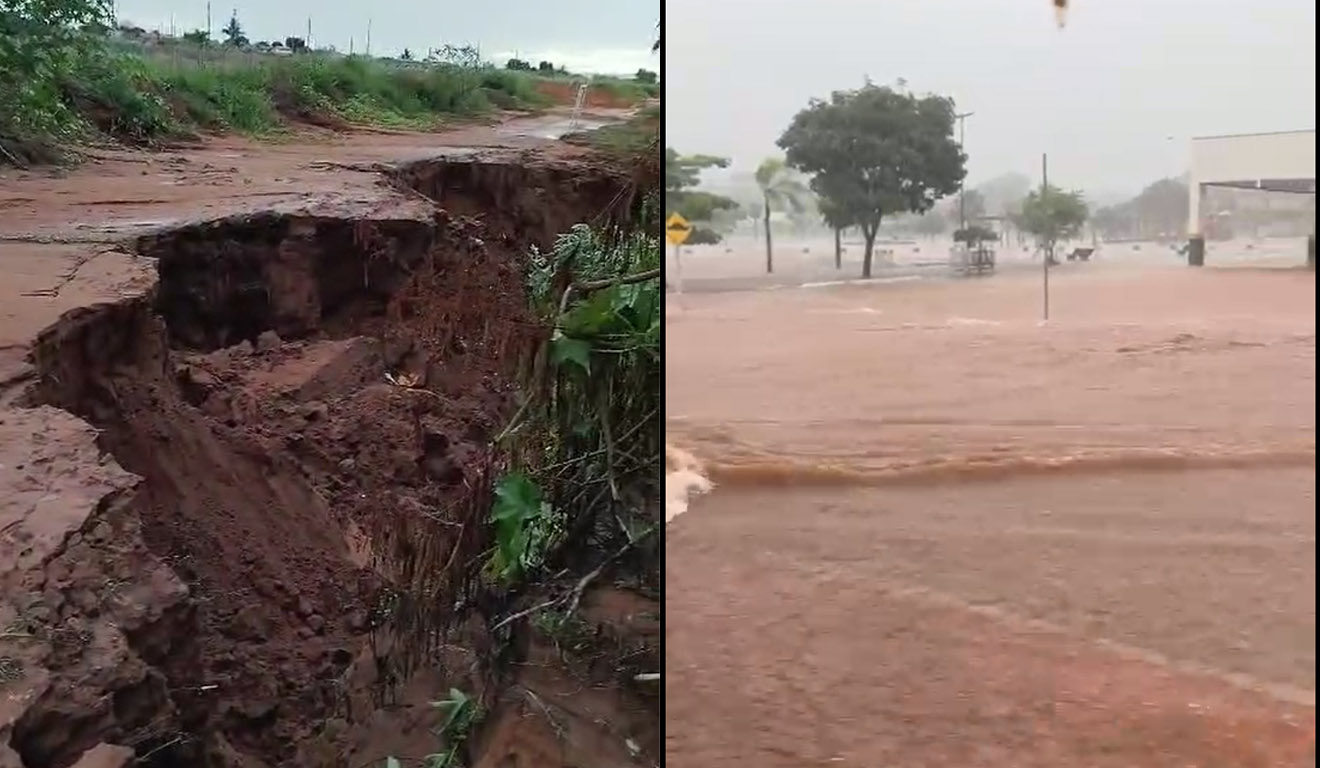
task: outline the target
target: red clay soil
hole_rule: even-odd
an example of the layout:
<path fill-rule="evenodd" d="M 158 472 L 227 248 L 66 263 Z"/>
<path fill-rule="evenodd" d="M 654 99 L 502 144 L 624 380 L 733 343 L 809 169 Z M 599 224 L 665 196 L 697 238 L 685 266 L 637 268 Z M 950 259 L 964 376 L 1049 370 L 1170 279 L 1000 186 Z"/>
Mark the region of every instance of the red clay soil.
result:
<path fill-rule="evenodd" d="M 367 165 L 334 173 L 338 191 L 296 208 L 169 228 L 124 241 L 145 228 L 132 211 L 158 203 L 98 193 L 115 216 L 93 234 L 107 255 L 81 256 L 49 293 L 25 292 L 1 339 L 26 358 L 0 367 L 0 486 L 7 489 L 0 507 L 0 619 L 6 628 L 0 642 L 0 767 L 141 766 L 367 766 L 396 754 L 409 766 L 440 747 L 432 702 L 451 686 L 475 693 L 491 707 L 491 729 L 507 729 L 508 707 L 537 699 L 572 708 L 575 699 L 545 692 L 557 682 L 515 674 L 499 685 L 483 672 L 498 652 L 477 625 L 447 626 L 473 554 L 480 552 L 493 462 L 489 439 L 511 414 L 511 371 L 529 334 L 520 261 L 525 247 L 609 208 L 621 184 L 609 169 L 550 158 L 499 161 L 485 177 L 467 155 L 451 176 L 465 183 L 451 190 L 443 173 L 416 168 L 398 177 L 430 196 L 430 201 Z M 514 732 L 484 740 L 474 757 L 501 765 L 618 765 L 658 751 L 654 708 L 621 688 L 608 702 L 621 737 L 600 736 L 599 711 L 575 731 L 612 746 L 604 751 L 556 738 L 548 747 L 559 762 L 518 762 L 516 745 L 562 713 L 513 718 Z M 40 183 L 8 187 L 7 231 L 20 233 L 34 255 L 52 247 L 29 237 L 75 239 L 45 212 Z M 95 205 L 97 192 L 73 185 L 54 207 Z M 28 343 L 21 334 L 64 302 L 74 305 Z M 460 215 L 473 195 L 499 212 L 488 222 Z M 113 280 L 89 291 L 81 286 L 99 264 L 114 264 Z M 194 189 L 193 215 L 228 205 Z M 326 173 L 286 163 L 293 179 Z M 545 654 L 544 641 L 523 641 L 525 654 Z M 298 182 L 273 198 L 296 198 Z M 442 197 L 456 213 L 433 212 Z"/>
<path fill-rule="evenodd" d="M 84 415 L 103 429 L 101 446 L 144 482 L 121 512 L 139 521 L 146 546 L 184 582 L 192 599 L 170 627 L 160 627 L 137 653 L 165 678 L 149 686 L 161 730 L 152 734 L 151 722 L 116 724 L 131 745 L 165 744 L 183 724 L 226 734 L 228 747 L 276 765 L 314 765 L 298 750 L 314 740 L 323 721 L 352 702 L 341 681 L 358 658 L 365 635 L 381 621 L 372 602 L 380 583 L 360 542 L 412 515 L 452 513 L 455 526 L 477 522 L 457 517 L 468 508 L 457 502 L 489 463 L 484 451 L 491 430 L 507 412 L 506 348 L 469 333 L 476 328 L 507 334 L 520 320 L 516 270 L 508 253 L 475 252 L 446 243 L 435 247 L 453 262 L 445 272 L 447 293 L 428 297 L 454 334 L 450 354 L 426 353 L 403 321 L 382 336 L 282 342 L 274 332 L 207 354 L 169 353 L 164 327 L 145 301 L 66 319 L 41 337 L 35 353 L 40 379 L 33 397 Z M 63 738 L 30 712 L 15 725 L 15 741 L 27 765 L 59 764 L 91 745 Z M 217 744 L 172 745 L 173 755 L 198 759 Z M 413 368 L 415 388 L 392 385 L 385 374 Z M 470 290 L 494 299 L 447 313 Z M 26 607 L 35 635 L 45 631 L 32 606 Z M 343 534 L 355 527 L 368 535 L 354 541 Z M 145 604 L 163 600 L 159 592 L 141 596 Z M 58 710 L 71 718 L 67 701 Z"/>

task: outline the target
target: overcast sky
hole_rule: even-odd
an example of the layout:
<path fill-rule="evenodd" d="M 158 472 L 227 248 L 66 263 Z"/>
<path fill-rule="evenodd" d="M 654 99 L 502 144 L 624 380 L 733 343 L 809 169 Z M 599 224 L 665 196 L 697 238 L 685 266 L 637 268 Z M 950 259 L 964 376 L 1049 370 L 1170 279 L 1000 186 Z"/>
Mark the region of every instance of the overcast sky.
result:
<path fill-rule="evenodd" d="M 312 18 L 313 44 L 349 51 L 351 40 L 357 53 L 364 50 L 369 19 L 373 54 L 396 54 L 406 47 L 419 54 L 443 44 L 479 44 L 484 57 L 501 63 L 514 53 L 534 63 L 544 58 L 580 72 L 634 73 L 638 68 L 658 69 L 659 59 L 650 53 L 659 16 L 659 0 L 502 0 L 491 6 L 481 2 L 445 0 L 390 0 L 386 2 L 348 2 L 344 0 L 215 0 L 212 4 L 212 29 L 216 37 L 235 9 L 249 39 L 266 40 L 305 35 L 308 17 Z M 147 29 L 169 30 L 172 17 L 177 32 L 206 27 L 207 3 L 203 0 L 117 0 L 117 17 Z"/>
<path fill-rule="evenodd" d="M 737 168 L 748 169 L 775 150 L 774 143 L 795 112 L 811 98 L 862 85 L 865 76 L 882 85 L 903 77 L 911 90 L 953 96 L 960 110 L 976 112 L 965 122 L 970 182 L 1012 170 L 1038 177 L 1041 151 L 1050 153 L 1050 178 L 1064 186 L 1109 192 L 1134 192 L 1152 179 L 1185 171 L 1189 136 L 1315 128 L 1315 0 L 1074 0 L 1065 29 L 1057 29 L 1050 0 L 666 0 L 664 105 L 666 144 L 683 152 L 731 155 Z"/>

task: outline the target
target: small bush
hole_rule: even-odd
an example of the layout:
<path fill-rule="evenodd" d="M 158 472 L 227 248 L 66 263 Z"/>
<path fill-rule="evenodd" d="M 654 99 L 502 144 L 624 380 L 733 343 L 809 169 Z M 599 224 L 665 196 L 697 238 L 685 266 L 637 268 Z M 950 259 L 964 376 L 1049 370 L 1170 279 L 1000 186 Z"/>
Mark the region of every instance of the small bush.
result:
<path fill-rule="evenodd" d="M 76 76 L 65 80 L 63 88 L 65 97 L 79 113 L 102 132 L 127 142 L 137 144 L 149 143 L 180 132 L 179 124 L 161 95 L 161 84 L 156 75 L 140 58 L 93 51 L 80 58 Z"/>
<path fill-rule="evenodd" d="M 613 99 L 621 102 L 634 103 L 656 96 L 660 93 L 658 83 L 644 83 L 634 80 L 623 80 L 613 77 L 598 77 L 591 78 L 590 84 L 592 88 L 606 93 Z"/>
<path fill-rule="evenodd" d="M 186 68 L 170 72 L 162 78 L 166 92 L 172 97 L 171 101 L 182 106 L 187 120 L 202 128 L 215 129 L 226 129 L 255 134 L 269 131 L 278 124 L 278 117 L 271 98 L 269 87 L 270 81 L 261 70 L 222 70 L 198 68 Z"/>

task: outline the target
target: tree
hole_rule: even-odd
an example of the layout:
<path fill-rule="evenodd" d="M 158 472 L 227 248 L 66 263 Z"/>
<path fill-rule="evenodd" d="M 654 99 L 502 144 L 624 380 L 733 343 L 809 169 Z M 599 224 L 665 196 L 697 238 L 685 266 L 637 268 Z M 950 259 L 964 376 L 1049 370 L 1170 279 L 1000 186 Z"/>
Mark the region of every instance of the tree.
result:
<path fill-rule="evenodd" d="M 836 269 L 841 269 L 842 243 L 842 231 L 855 223 L 848 218 L 846 208 L 835 203 L 830 199 L 821 197 L 818 201 L 818 206 L 823 219 L 827 226 L 831 228 L 834 236 L 835 258 Z"/>
<path fill-rule="evenodd" d="M 790 165 L 812 175 L 811 188 L 821 197 L 832 200 L 846 211 L 846 218 L 861 228 L 864 240 L 863 277 L 871 276 L 875 239 L 884 216 L 903 212 L 924 213 L 939 199 L 956 191 L 965 173 L 965 157 L 953 136 L 955 110 L 952 100 L 936 96 L 918 96 L 869 83 L 859 90 L 834 92 L 828 100 L 814 100 L 797 114 L 778 142 Z"/>
<path fill-rule="evenodd" d="M 87 43 L 98 44 L 87 33 L 105 29 L 112 16 L 109 0 L 3 0 L 0 4 L 0 82 L 0 164 L 25 165 L 28 158 L 45 155 L 53 140 L 65 137 L 81 128 L 81 120 L 64 99 L 62 88 L 77 73 Z"/>
<path fill-rule="evenodd" d="M 642 84 L 654 84 L 658 82 L 658 73 L 642 68 L 636 72 L 634 79 L 635 81 Z"/>
<path fill-rule="evenodd" d="M 306 51 L 307 47 L 306 41 L 303 38 L 292 36 L 284 38 L 284 46 L 294 53 L 301 53 Z"/>
<path fill-rule="evenodd" d="M 805 201 L 809 193 L 808 187 L 796 176 L 783 159 L 777 158 L 767 158 L 757 167 L 754 176 L 762 197 L 766 248 L 766 266 L 767 274 L 773 273 L 773 262 L 772 239 L 770 220 L 773 211 L 802 211 L 805 207 Z"/>
<path fill-rule="evenodd" d="M 415 57 L 409 48 L 404 48 L 399 58 L 404 61 L 412 61 Z"/>
<path fill-rule="evenodd" d="M 1090 220 L 1092 226 L 1104 239 L 1118 239 L 1130 236 L 1136 230 L 1130 210 L 1124 205 L 1100 207 L 1091 215 Z"/>
<path fill-rule="evenodd" d="M 182 39 L 190 43 L 201 46 L 208 45 L 211 41 L 208 34 L 205 30 L 198 29 L 183 33 Z"/>
<path fill-rule="evenodd" d="M 737 209 L 737 203 L 730 198 L 694 189 L 699 185 L 701 172 L 708 168 L 725 168 L 729 163 L 727 158 L 704 155 L 682 156 L 674 148 L 667 148 L 665 154 L 665 204 L 670 212 L 676 212 L 695 225 L 706 224 L 707 226 L 695 226 L 688 243 L 719 243 L 720 235 L 710 226 L 718 211 L 732 211 Z"/>
<path fill-rule="evenodd" d="M 231 46 L 240 47 L 247 44 L 248 40 L 244 34 L 235 9 L 232 13 L 230 19 L 224 28 L 221 30 L 226 39 L 226 43 Z"/>
<path fill-rule="evenodd" d="M 706 155 L 681 156 L 674 148 L 666 148 L 664 189 L 668 192 L 678 191 L 698 185 L 701 172 L 708 168 L 727 168 L 729 164 L 728 158 Z"/>
<path fill-rule="evenodd" d="M 1088 207 L 1081 193 L 1076 191 L 1066 192 L 1052 186 L 1047 186 L 1042 189 L 1030 192 L 1023 201 L 1021 210 L 1015 223 L 1020 230 L 1033 236 L 1045 250 L 1048 258 L 1052 259 L 1054 246 L 1060 240 L 1078 236 L 1088 217 Z"/>

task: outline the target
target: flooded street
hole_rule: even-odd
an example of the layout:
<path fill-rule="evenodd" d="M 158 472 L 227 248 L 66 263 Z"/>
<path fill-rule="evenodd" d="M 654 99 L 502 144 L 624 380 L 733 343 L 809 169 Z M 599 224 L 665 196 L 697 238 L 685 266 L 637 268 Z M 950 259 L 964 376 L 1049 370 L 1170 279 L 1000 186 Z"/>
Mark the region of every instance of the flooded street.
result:
<path fill-rule="evenodd" d="M 1033 766 L 1287 766 L 1314 765 L 1315 611 L 1315 274 L 1285 269 L 1187 269 L 1173 260 L 1132 258 L 1058 268 L 1051 275 L 1051 320 L 1042 323 L 1040 274 L 1027 268 L 971 280 L 918 279 L 880 284 L 715 293 L 692 290 L 668 302 L 666 350 L 667 441 L 694 459 L 714 487 L 669 524 L 666 545 L 666 750 L 672 765 Z M 693 467 L 670 460 L 695 485 Z"/>

